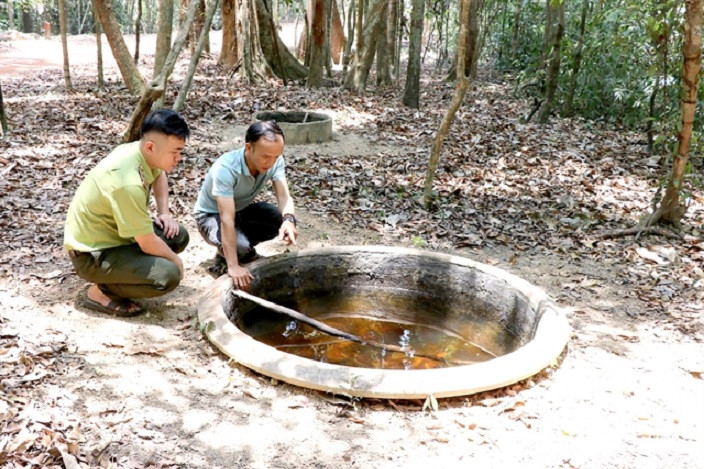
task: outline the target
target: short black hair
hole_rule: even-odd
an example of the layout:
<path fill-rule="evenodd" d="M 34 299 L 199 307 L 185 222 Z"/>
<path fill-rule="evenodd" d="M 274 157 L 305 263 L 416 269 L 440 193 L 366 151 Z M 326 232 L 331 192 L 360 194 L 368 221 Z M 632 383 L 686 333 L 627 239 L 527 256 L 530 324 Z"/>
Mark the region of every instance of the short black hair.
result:
<path fill-rule="evenodd" d="M 189 127 L 183 118 L 177 112 L 170 109 L 159 109 L 150 113 L 144 121 L 141 128 L 140 139 L 147 133 L 151 131 L 155 131 L 168 136 L 175 136 L 181 139 L 185 140 L 189 137 L 190 133 Z"/>
<path fill-rule="evenodd" d="M 250 125 L 246 132 L 245 139 L 245 143 L 255 143 L 262 137 L 268 141 L 276 141 L 277 136 L 281 136 L 285 140 L 285 136 L 283 131 L 277 123 L 273 120 L 267 121 L 259 121 Z"/>

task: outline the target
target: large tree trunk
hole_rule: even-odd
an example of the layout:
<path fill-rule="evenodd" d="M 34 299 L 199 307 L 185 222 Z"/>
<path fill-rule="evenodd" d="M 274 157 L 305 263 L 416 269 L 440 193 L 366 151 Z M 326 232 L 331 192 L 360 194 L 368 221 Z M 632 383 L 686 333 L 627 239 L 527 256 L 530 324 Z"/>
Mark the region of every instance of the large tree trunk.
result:
<path fill-rule="evenodd" d="M 9 127 L 8 126 L 6 113 L 3 99 L 2 88 L 0 83 L 0 127 L 2 130 L 3 135 L 7 135 L 9 131 Z"/>
<path fill-rule="evenodd" d="M 538 122 L 541 124 L 546 124 L 554 105 L 554 101 L 558 84 L 561 59 L 561 45 L 564 28 L 564 13 L 566 0 L 563 0 L 558 6 L 554 7 L 555 11 L 550 16 L 557 19 L 557 24 L 551 28 L 554 32 L 551 60 L 550 59 L 546 75 L 545 94 L 538 116 Z"/>
<path fill-rule="evenodd" d="M 229 70 L 235 66 L 239 57 L 237 37 L 237 18 L 236 14 L 237 8 L 237 0 L 223 0 L 222 5 L 222 19 L 223 23 L 222 36 L 222 45 L 221 54 L 218 61 L 218 64 Z"/>
<path fill-rule="evenodd" d="M 345 88 L 350 89 L 353 87 L 355 82 L 357 83 L 361 80 L 362 62 L 362 57 L 364 46 L 364 33 L 363 26 L 365 7 L 365 0 L 357 0 L 358 3 L 357 8 L 355 23 L 356 47 L 354 55 L 354 66 L 353 73 L 349 74 L 345 82 Z"/>
<path fill-rule="evenodd" d="M 701 76 L 702 60 L 702 36 L 703 0 L 685 0 L 684 36 L 683 41 L 683 60 L 681 104 L 681 128 L 678 134 L 678 146 L 673 162 L 672 170 L 665 194 L 657 211 L 650 217 L 649 226 L 660 222 L 670 223 L 679 229 L 686 207 L 682 200 L 682 192 L 688 160 L 695 112 Z"/>
<path fill-rule="evenodd" d="M 413 0 L 412 5 L 410 36 L 406 81 L 403 99 L 404 104 L 412 108 L 419 109 L 419 104 L 420 82 L 422 38 L 425 9 L 425 0 Z M 466 34 L 461 36 L 460 43 L 465 45 L 466 39 Z M 466 25 L 467 24 L 461 23 L 461 31 L 466 32 Z M 463 1 L 462 5 L 468 4 L 468 1 Z M 462 61 L 464 64 L 464 55 L 462 55 Z M 467 18 L 467 15 L 462 16 Z"/>
<path fill-rule="evenodd" d="M 110 0 L 96 0 L 95 4 L 97 8 L 99 18 L 124 81 L 129 91 L 133 94 L 140 94 L 144 88 L 144 81 L 131 56 L 120 31 L 119 24 Z"/>
<path fill-rule="evenodd" d="M 98 87 L 101 88 L 104 86 L 103 61 L 102 47 L 101 28 L 97 13 L 96 0 L 90 0 L 93 8 L 94 30 L 96 36 L 97 54 L 97 65 L 98 83 Z"/>
<path fill-rule="evenodd" d="M 208 39 L 208 35 L 214 14 L 219 4 L 219 0 L 211 0 L 211 3 L 208 9 L 198 42 L 196 46 L 195 52 L 192 56 L 186 76 L 183 82 L 173 108 L 176 111 L 180 111 L 182 108 L 187 96 L 199 59 Z"/>
<path fill-rule="evenodd" d="M 455 115 L 462 103 L 469 85 L 469 80 L 464 71 L 466 70 L 465 57 L 465 50 L 467 46 L 467 37 L 466 30 L 469 22 L 468 20 L 469 12 L 471 7 L 470 0 L 462 0 L 460 11 L 461 11 L 460 31 L 457 58 L 457 71 L 458 81 L 455 94 L 438 130 L 435 141 L 432 148 L 422 196 L 420 202 L 427 210 L 430 206 L 432 193 L 432 187 L 436 173 L 443 142 L 446 137 Z"/>
<path fill-rule="evenodd" d="M 174 0 L 159 0 L 159 14 L 157 35 L 157 39 L 153 77 L 158 75 L 162 68 L 171 48 L 174 8 Z"/>
<path fill-rule="evenodd" d="M 252 0 L 256 8 L 255 10 L 259 27 L 259 40 L 264 58 L 266 62 L 275 75 L 280 78 L 286 78 L 299 81 L 306 80 L 308 75 L 308 69 L 304 66 L 290 53 L 285 45 L 281 40 L 277 32 L 273 27 L 273 22 L 267 4 L 265 0 Z"/>
<path fill-rule="evenodd" d="M 579 30 L 579 36 L 578 41 L 574 55 L 568 91 L 566 96 L 563 115 L 569 116 L 572 114 L 572 110 L 578 74 L 580 69 L 583 52 L 585 29 L 589 0 L 583 0 L 582 7 Z"/>
<path fill-rule="evenodd" d="M 65 0 L 58 0 L 59 16 L 60 30 L 63 53 L 63 69 L 65 81 L 65 85 L 67 89 L 72 89 L 70 73 L 67 40 L 67 20 Z"/>
<path fill-rule="evenodd" d="M 327 33 L 328 0 L 311 0 L 309 4 L 311 21 L 310 28 L 311 33 L 309 70 L 306 85 L 309 88 L 321 87 L 323 83 L 323 71 Z"/>

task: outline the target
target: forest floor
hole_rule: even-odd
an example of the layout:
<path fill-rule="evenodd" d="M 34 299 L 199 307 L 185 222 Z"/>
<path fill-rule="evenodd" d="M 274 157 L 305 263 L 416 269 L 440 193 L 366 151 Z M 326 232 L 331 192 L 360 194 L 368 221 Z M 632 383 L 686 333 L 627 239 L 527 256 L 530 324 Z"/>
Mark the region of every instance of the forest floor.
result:
<path fill-rule="evenodd" d="M 446 142 L 435 187 L 439 196 L 431 212 L 418 207 L 430 145 L 454 89 L 438 77 L 423 82 L 420 113 L 400 105 L 398 88 L 385 88 L 362 98 L 336 89 L 309 91 L 297 86 L 249 86 L 228 77 L 207 56 L 202 62 L 184 112 L 193 130 L 185 159 L 171 175 L 172 208 L 193 234 L 183 257 L 187 272 L 181 287 L 167 296 L 143 302 L 150 312 L 133 319 L 115 319 L 80 307 L 86 284 L 76 277 L 61 245 L 64 215 L 74 191 L 88 170 L 119 142 L 137 100 L 125 91 L 113 66 L 106 66 L 107 87 L 97 89 L 94 64 L 77 60 L 72 68 L 75 91 L 65 91 L 60 65 L 0 74 L 12 132 L 0 140 L 0 467 L 226 468 L 453 467 L 540 468 L 703 468 L 704 460 L 704 195 L 693 192 L 681 240 L 656 236 L 603 238 L 604 231 L 633 227 L 647 211 L 662 170 L 643 144 L 644 136 L 611 126 L 573 119 L 554 119 L 547 127 L 519 123 L 530 105 L 499 77 L 483 77 L 469 93 Z M 333 143 L 286 147 L 288 174 L 300 221 L 300 248 L 360 244 L 407 246 L 457 254 L 506 269 L 545 289 L 565 311 L 574 331 L 559 364 L 513 386 L 470 396 L 440 400 L 438 412 L 423 412 L 420 401 L 347 400 L 273 381 L 234 364 L 210 344 L 196 324 L 196 301 L 213 279 L 208 272 L 214 253 L 199 237 L 189 213 L 206 170 L 219 154 L 242 143 L 243 132 L 254 110 L 279 108 L 324 110 L 335 117 Z M 55 63 L 48 46 L 0 42 L 2 71 L 21 47 L 47 53 L 29 58 Z M 68 47 L 94 54 L 89 36 L 71 39 Z M 152 56 L 146 49 L 139 67 L 149 76 Z M 173 77 L 178 83 L 187 65 L 183 58 Z M 285 248 L 273 242 L 264 252 L 278 253 Z"/>

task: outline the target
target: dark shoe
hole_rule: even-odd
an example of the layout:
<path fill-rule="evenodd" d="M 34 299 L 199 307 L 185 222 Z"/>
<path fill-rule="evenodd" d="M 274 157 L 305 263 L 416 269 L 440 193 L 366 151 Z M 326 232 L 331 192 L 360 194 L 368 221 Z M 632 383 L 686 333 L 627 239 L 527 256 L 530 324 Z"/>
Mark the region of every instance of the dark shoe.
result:
<path fill-rule="evenodd" d="M 252 262 L 261 258 L 261 257 L 257 252 L 255 248 L 250 248 L 246 253 L 238 258 L 238 260 L 240 264 L 244 264 Z"/>
<path fill-rule="evenodd" d="M 109 314 L 119 317 L 133 317 L 142 313 L 143 309 L 130 300 L 119 301 L 115 300 L 111 300 L 109 304 L 105 306 L 88 298 L 85 298 L 83 305 L 87 308 L 92 310 Z M 131 310 L 134 306 L 138 307 L 135 309 Z"/>

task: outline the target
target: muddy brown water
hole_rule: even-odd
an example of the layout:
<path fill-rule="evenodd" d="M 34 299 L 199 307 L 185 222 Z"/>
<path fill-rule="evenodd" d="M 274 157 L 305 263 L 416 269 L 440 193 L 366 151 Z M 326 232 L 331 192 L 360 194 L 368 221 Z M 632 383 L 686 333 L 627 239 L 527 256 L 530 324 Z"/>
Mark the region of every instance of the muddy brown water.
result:
<path fill-rule="evenodd" d="M 338 329 L 368 340 L 410 348 L 414 353 L 393 352 L 331 336 L 283 315 L 261 307 L 256 307 L 246 312 L 239 320 L 239 326 L 243 331 L 257 340 L 285 352 L 326 363 L 356 367 L 391 369 L 430 369 L 486 361 L 513 351 L 520 346 L 518 339 L 508 330 L 495 322 L 478 319 L 469 319 L 454 330 L 447 329 L 433 319 L 433 305 L 426 303 L 409 304 L 405 299 L 394 298 L 392 294 L 378 292 L 358 294 L 348 292 L 301 298 L 284 305 Z M 397 317 L 408 317 L 408 307 L 422 308 L 413 317 L 424 318 L 423 322 L 407 322 L 393 319 Z M 438 360 L 416 356 L 416 354 L 437 357 Z"/>

